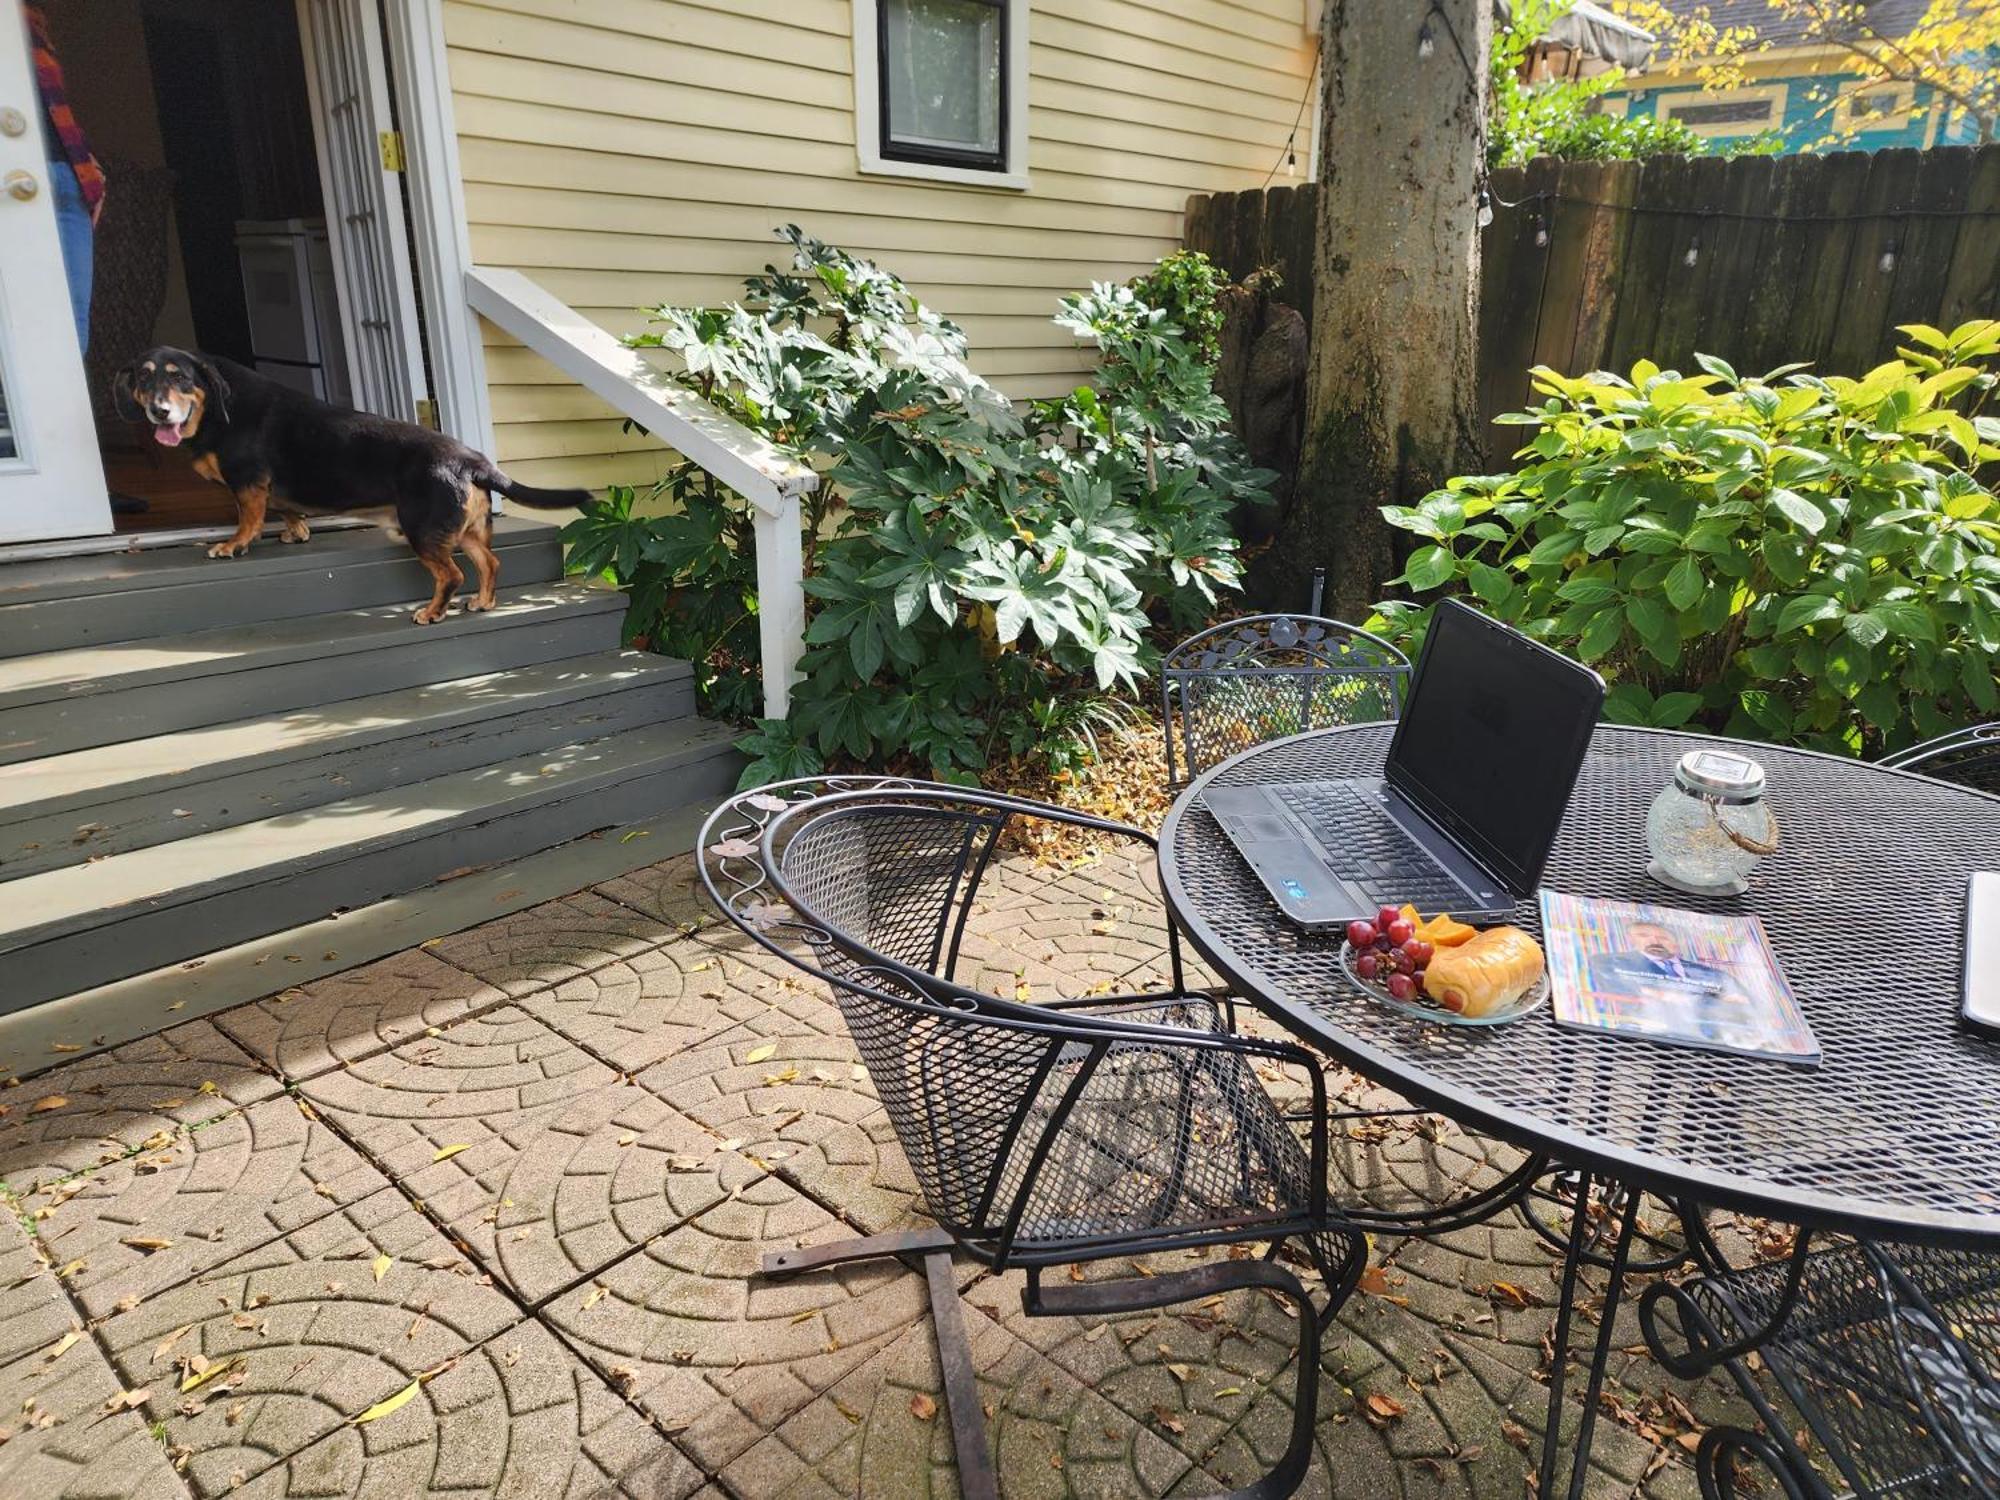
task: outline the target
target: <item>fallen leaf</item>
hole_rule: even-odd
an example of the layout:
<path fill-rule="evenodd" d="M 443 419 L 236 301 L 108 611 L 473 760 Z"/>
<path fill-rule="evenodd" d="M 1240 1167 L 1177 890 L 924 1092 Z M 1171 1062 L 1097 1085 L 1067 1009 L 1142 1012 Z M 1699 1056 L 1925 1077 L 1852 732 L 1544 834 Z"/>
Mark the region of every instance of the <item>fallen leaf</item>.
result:
<path fill-rule="evenodd" d="M 1185 1435 L 1186 1425 L 1183 1420 L 1164 1405 L 1155 1404 L 1152 1409 L 1152 1414 L 1156 1423 L 1164 1429 L 1177 1435 Z"/>
<path fill-rule="evenodd" d="M 157 1362 L 165 1356 L 179 1340 L 191 1331 L 194 1325 L 190 1324 L 180 1326 L 167 1335 L 154 1349 L 148 1363 Z"/>
<path fill-rule="evenodd" d="M 174 1242 L 168 1238 L 152 1236 L 133 1236 L 122 1238 L 121 1243 L 129 1247 L 150 1253 L 171 1248 Z"/>
<path fill-rule="evenodd" d="M 215 1095 L 219 1093 L 218 1086 L 211 1080 L 205 1080 L 198 1086 L 197 1095 Z"/>
<path fill-rule="evenodd" d="M 375 1281 L 380 1284 L 394 1263 L 394 1257 L 386 1254 L 380 1254 L 374 1258 L 371 1264 Z"/>
<path fill-rule="evenodd" d="M 191 1372 L 182 1381 L 179 1387 L 180 1393 L 185 1394 L 214 1379 L 227 1371 L 240 1370 L 247 1374 L 247 1362 L 240 1360 L 232 1362 L 219 1361 L 212 1363 L 203 1362 L 204 1367 L 198 1370 L 191 1370 L 195 1360 L 190 1360 Z"/>
<path fill-rule="evenodd" d="M 937 1412 L 937 1403 L 930 1395 L 921 1392 L 913 1395 L 909 1402 L 909 1410 L 918 1421 L 928 1422 L 933 1420 Z"/>
<path fill-rule="evenodd" d="M 64 1043 L 51 1043 L 49 1048 L 51 1052 L 66 1053 L 72 1053 L 84 1050 L 82 1044 Z"/>
<path fill-rule="evenodd" d="M 745 1059 L 746 1064 L 754 1064 L 767 1060 L 775 1054 L 776 1046 L 772 1043 L 765 1043 L 751 1050 L 747 1055 Z"/>
<path fill-rule="evenodd" d="M 1191 1380 L 1192 1372 L 1189 1366 L 1179 1363 L 1168 1363 L 1166 1367 L 1169 1372 L 1177 1381 L 1185 1383 Z"/>
<path fill-rule="evenodd" d="M 446 1160 L 470 1148 L 470 1143 L 456 1143 L 437 1148 L 432 1159 L 434 1163 Z"/>
<path fill-rule="evenodd" d="M 57 1094 L 43 1097 L 30 1107 L 30 1113 L 39 1113 L 51 1111 L 66 1107 L 69 1102 L 66 1096 Z"/>
<path fill-rule="evenodd" d="M 247 1408 L 247 1402 L 234 1402 L 225 1412 L 225 1424 L 232 1427 L 239 1424 Z"/>
<path fill-rule="evenodd" d="M 417 1394 L 423 1381 L 419 1378 L 411 1380 L 406 1386 L 391 1396 L 371 1406 L 352 1419 L 354 1425 L 363 1425 L 392 1414 L 406 1404 Z"/>
<path fill-rule="evenodd" d="M 1242 1395 L 1242 1388 L 1237 1385 L 1218 1389 L 1215 1394 L 1218 1398 Z"/>
<path fill-rule="evenodd" d="M 80 1333 L 74 1329 L 64 1335 L 57 1342 L 44 1352 L 44 1359 L 50 1361 L 57 1359 L 76 1343 L 80 1337 Z"/>
<path fill-rule="evenodd" d="M 596 1283 L 586 1295 L 582 1305 L 582 1310 L 588 1310 L 609 1295 L 609 1289 L 601 1283 Z"/>
<path fill-rule="evenodd" d="M 123 1391 L 109 1400 L 106 1404 L 104 1410 L 109 1413 L 136 1408 L 146 1402 L 150 1397 L 150 1389 L 144 1387 L 136 1389 Z"/>
<path fill-rule="evenodd" d="M 1366 1407 L 1371 1414 L 1371 1420 L 1378 1420 L 1382 1422 L 1392 1421 L 1404 1415 L 1405 1408 L 1400 1402 L 1391 1397 L 1378 1393 L 1371 1393 L 1366 1398 Z"/>
<path fill-rule="evenodd" d="M 87 1268 L 88 1264 L 87 1259 L 79 1257 L 70 1261 L 59 1267 L 56 1273 L 59 1278 L 67 1279 Z"/>

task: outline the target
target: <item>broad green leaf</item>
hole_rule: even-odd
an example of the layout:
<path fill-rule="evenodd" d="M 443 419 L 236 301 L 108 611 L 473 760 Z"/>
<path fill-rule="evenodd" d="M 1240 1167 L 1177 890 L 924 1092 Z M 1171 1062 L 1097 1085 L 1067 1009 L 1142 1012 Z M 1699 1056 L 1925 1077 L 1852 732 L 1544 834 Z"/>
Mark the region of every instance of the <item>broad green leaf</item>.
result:
<path fill-rule="evenodd" d="M 1795 525 L 1811 535 L 1820 535 L 1827 523 L 1827 515 L 1819 506 L 1790 489 L 1781 487 L 1773 491 L 1770 498 L 1774 507 Z"/>
<path fill-rule="evenodd" d="M 1684 556 L 1667 574 L 1663 586 L 1669 603 L 1679 609 L 1690 608 L 1702 595 L 1705 585 L 1699 564 L 1693 556 Z"/>
<path fill-rule="evenodd" d="M 1871 647 L 1881 642 L 1887 636 L 1888 628 L 1879 614 L 1873 609 L 1848 613 L 1843 620 L 1843 629 L 1854 641 L 1865 647 Z"/>
<path fill-rule="evenodd" d="M 1839 601 L 1827 595 L 1814 593 L 1798 596 L 1789 601 L 1779 613 L 1775 629 L 1781 634 L 1787 634 L 1810 624 L 1840 616 L 1843 611 Z"/>
<path fill-rule="evenodd" d="M 1702 703 L 1701 695 L 1690 692 L 1681 691 L 1664 694 L 1653 704 L 1649 720 L 1654 727 L 1675 728 L 1687 723 L 1699 709 Z"/>

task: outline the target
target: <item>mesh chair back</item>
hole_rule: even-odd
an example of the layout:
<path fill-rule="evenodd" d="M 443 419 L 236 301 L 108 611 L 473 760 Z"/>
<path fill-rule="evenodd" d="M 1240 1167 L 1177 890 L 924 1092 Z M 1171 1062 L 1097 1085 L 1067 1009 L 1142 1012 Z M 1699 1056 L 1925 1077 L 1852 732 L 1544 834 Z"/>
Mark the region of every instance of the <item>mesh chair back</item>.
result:
<path fill-rule="evenodd" d="M 1355 626 L 1310 616 L 1266 615 L 1230 621 L 1197 634 L 1173 649 L 1162 664 L 1163 709 L 1170 783 L 1185 784 L 1213 764 L 1260 743 L 1310 730 L 1398 717 L 1410 669 L 1408 658 L 1392 644 Z"/>
<path fill-rule="evenodd" d="M 1883 765 L 1912 771 L 2000 796 L 2000 722 L 1970 727 L 1941 736 L 1883 758 Z"/>
<path fill-rule="evenodd" d="M 1124 1245 L 1240 1240 L 1250 1225 L 1273 1234 L 1309 1233 L 1324 1220 L 1324 1178 L 1254 1076 L 1253 1059 L 1288 1060 L 1293 1049 L 1224 1034 L 1206 997 L 1170 997 L 1107 1016 L 1031 1006 L 964 988 L 948 972 L 978 878 L 1012 812 L 1007 800 L 900 782 L 849 783 L 845 792 L 816 798 L 776 789 L 737 800 L 746 817 L 731 827 L 728 806 L 710 824 L 703 875 L 719 905 L 761 942 L 828 982 L 934 1218 L 971 1247 L 997 1261 L 1070 1259 Z M 1345 1257 L 1327 1236 L 1329 1265 Z"/>

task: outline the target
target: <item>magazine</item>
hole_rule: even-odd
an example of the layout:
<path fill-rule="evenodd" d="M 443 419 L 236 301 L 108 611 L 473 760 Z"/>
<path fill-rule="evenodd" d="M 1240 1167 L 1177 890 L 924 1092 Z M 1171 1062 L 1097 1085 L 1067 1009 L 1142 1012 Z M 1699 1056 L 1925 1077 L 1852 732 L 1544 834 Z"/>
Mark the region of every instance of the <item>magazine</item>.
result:
<path fill-rule="evenodd" d="M 1756 916 L 1715 916 L 1676 908 L 1578 897 L 1543 889 L 1540 902 L 1554 1016 L 1559 1025 L 1644 1037 L 1671 1044 L 1764 1057 L 1807 1066 L 1817 1065 L 1821 1052 Z"/>

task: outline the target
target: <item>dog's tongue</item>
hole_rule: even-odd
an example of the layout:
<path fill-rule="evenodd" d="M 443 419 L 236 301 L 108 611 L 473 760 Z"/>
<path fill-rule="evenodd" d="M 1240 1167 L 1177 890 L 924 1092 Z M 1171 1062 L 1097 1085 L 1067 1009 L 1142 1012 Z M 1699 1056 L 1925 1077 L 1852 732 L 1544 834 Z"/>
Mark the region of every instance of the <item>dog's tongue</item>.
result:
<path fill-rule="evenodd" d="M 171 426 L 155 426 L 154 435 L 157 442 L 168 447 L 178 446 L 182 440 L 182 434 L 180 426 L 176 424 Z"/>

